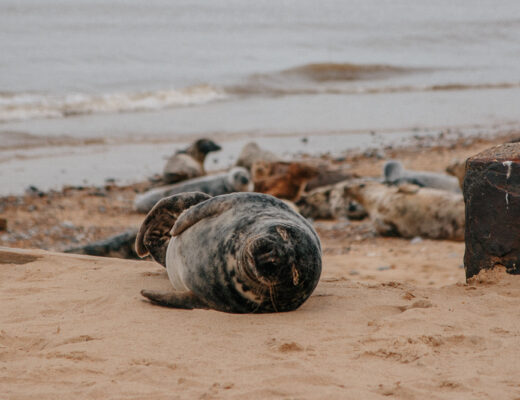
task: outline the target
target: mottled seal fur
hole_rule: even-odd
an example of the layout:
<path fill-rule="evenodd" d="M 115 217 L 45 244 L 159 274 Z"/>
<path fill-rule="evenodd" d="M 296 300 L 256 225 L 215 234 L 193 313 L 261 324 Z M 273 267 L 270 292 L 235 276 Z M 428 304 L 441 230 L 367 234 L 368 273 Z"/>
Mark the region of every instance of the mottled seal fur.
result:
<path fill-rule="evenodd" d="M 356 181 L 345 187 L 346 192 L 366 209 L 378 232 L 383 235 L 397 235 L 407 238 L 418 236 L 435 239 L 464 240 L 464 226 L 465 216 L 464 203 L 462 195 L 443 190 L 428 188 L 421 188 L 415 185 L 405 184 L 399 187 L 385 185 L 375 181 Z"/>
<path fill-rule="evenodd" d="M 164 198 L 148 214 L 139 231 L 136 241 L 136 251 L 141 256 L 151 254 L 154 259 L 165 266 L 174 291 L 166 293 L 143 290 L 142 294 L 154 303 L 177 308 L 203 308 L 235 313 L 256 313 L 294 311 L 310 296 L 317 284 L 321 273 L 321 244 L 313 227 L 301 216 L 292 210 L 280 200 L 272 196 L 258 193 L 236 193 L 212 197 L 202 193 L 185 193 Z"/>
<path fill-rule="evenodd" d="M 450 175 L 426 171 L 419 171 L 405 170 L 401 162 L 394 160 L 390 160 L 385 163 L 383 167 L 383 174 L 385 182 L 393 184 L 409 183 L 414 184 L 419 186 L 450 191 L 456 193 L 461 193 L 461 191 L 458 179 Z"/>
<path fill-rule="evenodd" d="M 331 219 L 346 218 L 354 220 L 362 219 L 368 215 L 365 209 L 355 200 L 350 197 L 345 191 L 345 186 L 348 186 L 351 180 L 347 180 L 333 185 L 319 187 L 303 194 L 296 204 L 301 214 L 306 218 L 319 219 Z"/>
<path fill-rule="evenodd" d="M 183 150 L 178 151 L 168 159 L 163 171 L 163 179 L 165 183 L 174 183 L 189 179 L 195 178 L 205 174 L 204 163 L 206 155 L 210 152 L 221 150 L 221 147 L 209 139 L 199 139 L 187 148 Z"/>
<path fill-rule="evenodd" d="M 235 167 L 228 172 L 220 174 L 213 175 L 192 179 L 177 184 L 164 186 L 152 189 L 136 197 L 134 201 L 134 210 L 144 213 L 148 212 L 162 198 L 175 194 L 197 191 L 213 196 L 235 192 L 252 191 L 253 187 L 249 173 L 245 168 Z"/>

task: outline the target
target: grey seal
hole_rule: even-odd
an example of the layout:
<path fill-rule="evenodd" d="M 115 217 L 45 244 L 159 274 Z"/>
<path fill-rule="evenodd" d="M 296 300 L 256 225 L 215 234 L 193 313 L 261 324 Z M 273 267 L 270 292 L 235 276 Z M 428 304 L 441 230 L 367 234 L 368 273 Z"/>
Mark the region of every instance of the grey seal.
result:
<path fill-rule="evenodd" d="M 137 254 L 142 257 L 150 254 L 156 261 L 165 266 L 174 291 L 167 293 L 143 290 L 142 295 L 156 304 L 185 309 L 202 308 L 234 313 L 259 313 L 291 311 L 296 309 L 307 300 L 317 285 L 321 272 L 321 246 L 319 238 L 312 225 L 280 200 L 272 196 L 258 193 L 236 193 L 212 197 L 202 193 L 192 192 L 168 197 L 157 203 L 144 220 L 137 235 L 136 244 Z"/>
<path fill-rule="evenodd" d="M 448 191 L 430 188 L 423 188 L 410 184 L 404 184 L 400 186 L 388 186 L 377 181 L 360 180 L 352 182 L 345 186 L 345 194 L 359 202 L 368 213 L 377 231 L 383 235 L 396 235 L 408 238 L 419 236 L 435 239 L 464 240 L 465 217 L 463 195 Z"/>
<path fill-rule="evenodd" d="M 221 147 L 209 139 L 200 139 L 185 149 L 178 151 L 168 159 L 163 171 L 163 180 L 167 183 L 174 183 L 189 179 L 195 178 L 200 176 L 205 175 L 204 164 L 206 155 L 211 152 L 221 150 Z"/>
<path fill-rule="evenodd" d="M 146 213 L 161 199 L 168 196 L 185 192 L 192 192 L 196 191 L 205 193 L 212 196 L 236 192 L 253 191 L 253 184 L 249 172 L 244 168 L 240 167 L 236 167 L 225 173 L 206 176 L 189 180 L 176 184 L 164 186 L 152 189 L 136 197 L 134 201 L 134 209 L 139 212 Z"/>
<path fill-rule="evenodd" d="M 426 171 L 419 171 L 405 170 L 401 162 L 394 160 L 390 160 L 385 163 L 383 167 L 383 173 L 385 182 L 393 184 L 409 183 L 417 185 L 421 187 L 425 187 L 450 191 L 456 193 L 461 193 L 458 179 L 450 175 Z"/>

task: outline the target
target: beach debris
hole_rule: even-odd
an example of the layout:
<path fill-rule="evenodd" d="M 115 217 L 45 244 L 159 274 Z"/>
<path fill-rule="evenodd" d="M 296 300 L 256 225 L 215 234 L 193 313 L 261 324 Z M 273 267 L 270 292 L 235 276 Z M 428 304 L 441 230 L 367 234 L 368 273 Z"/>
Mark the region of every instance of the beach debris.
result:
<path fill-rule="evenodd" d="M 204 162 L 207 154 L 211 152 L 221 150 L 221 147 L 209 139 L 200 139 L 185 149 L 178 151 L 168 159 L 163 171 L 163 179 L 165 183 L 174 183 L 189 179 L 195 178 L 200 176 L 205 175 Z"/>
<path fill-rule="evenodd" d="M 318 188 L 303 194 L 298 201 L 297 204 L 301 214 L 307 218 L 318 219 L 334 219 L 347 218 L 353 220 L 357 220 L 362 219 L 368 215 L 362 205 L 346 193 L 345 188 L 352 180 L 347 180 L 336 184 Z"/>
<path fill-rule="evenodd" d="M 490 269 L 498 265 L 504 266 L 509 273 L 520 274 L 520 206 L 520 143 L 509 143 L 496 146 L 486 150 L 468 159 L 464 184 L 464 197 L 466 205 L 466 217 L 467 221 L 465 242 L 466 246 L 464 261 L 467 279 L 477 274 L 483 269 Z"/>
<path fill-rule="evenodd" d="M 164 186 L 152 189 L 142 194 L 137 195 L 134 201 L 134 209 L 139 212 L 146 213 L 160 200 L 165 197 L 186 192 L 202 192 L 214 196 L 236 192 L 244 192 L 253 190 L 253 184 L 251 180 L 250 174 L 244 167 L 234 167 L 228 172 L 191 179 L 177 184 Z"/>
<path fill-rule="evenodd" d="M 112 257 L 127 259 L 138 259 L 134 246 L 137 234 L 137 229 L 130 229 L 120 234 L 82 246 L 70 248 L 65 250 L 64 253 L 82 254 L 95 256 Z"/>
<path fill-rule="evenodd" d="M 242 150 L 236 162 L 236 166 L 243 167 L 251 171 L 252 165 L 256 162 L 260 161 L 271 162 L 281 161 L 281 158 L 276 155 L 270 151 L 263 149 L 255 142 L 250 142 L 245 145 Z"/>
<path fill-rule="evenodd" d="M 254 191 L 272 195 L 276 197 L 293 201 L 297 201 L 304 191 L 309 180 L 318 174 L 317 168 L 308 163 L 298 162 L 277 162 L 257 161 L 252 165 L 251 173 L 254 184 Z"/>
<path fill-rule="evenodd" d="M 396 160 L 388 160 L 383 167 L 383 177 L 385 182 L 387 183 L 396 185 L 404 183 L 408 183 L 423 187 L 438 189 L 449 191 L 456 193 L 461 193 L 461 190 L 458 179 L 453 176 L 445 174 L 426 171 L 421 171 L 405 170 L 401 162 Z"/>
<path fill-rule="evenodd" d="M 390 186 L 371 180 L 356 180 L 348 183 L 345 187 L 345 193 L 361 204 L 368 213 L 378 233 L 382 235 L 399 236 L 410 238 L 418 236 L 431 239 L 464 240 L 464 204 L 462 194 L 455 193 L 443 190 L 428 188 L 422 188 L 415 185 Z"/>

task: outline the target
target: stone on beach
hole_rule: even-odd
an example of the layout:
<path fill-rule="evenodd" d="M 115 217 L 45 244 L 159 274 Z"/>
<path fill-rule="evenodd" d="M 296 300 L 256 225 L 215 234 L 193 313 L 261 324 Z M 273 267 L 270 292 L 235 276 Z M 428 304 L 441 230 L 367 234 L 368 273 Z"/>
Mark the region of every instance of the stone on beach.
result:
<path fill-rule="evenodd" d="M 464 197 L 466 205 L 466 230 L 465 234 L 466 248 L 464 260 L 467 279 L 477 274 L 483 269 L 491 269 L 498 265 L 505 266 L 509 273 L 520 274 L 520 143 L 508 143 L 490 148 L 468 159 L 466 165 L 466 174 L 464 182 Z"/>

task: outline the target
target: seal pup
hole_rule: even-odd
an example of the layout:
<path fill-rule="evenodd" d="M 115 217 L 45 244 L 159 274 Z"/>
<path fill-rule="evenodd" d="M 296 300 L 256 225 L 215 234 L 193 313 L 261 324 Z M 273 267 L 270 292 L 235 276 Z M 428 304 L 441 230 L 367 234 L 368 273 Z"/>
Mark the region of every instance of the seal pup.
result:
<path fill-rule="evenodd" d="M 386 183 L 394 184 L 409 183 L 417 185 L 421 187 L 426 187 L 450 191 L 456 193 L 461 193 L 458 179 L 452 176 L 445 174 L 426 171 L 419 171 L 405 170 L 401 162 L 394 160 L 390 160 L 385 163 L 383 167 L 383 176 Z"/>
<path fill-rule="evenodd" d="M 141 226 L 136 239 L 136 251 L 139 256 L 151 255 L 155 260 L 165 266 L 174 291 L 167 293 L 143 290 L 142 295 L 156 304 L 185 309 L 202 308 L 234 313 L 256 313 L 294 311 L 310 296 L 317 284 L 321 273 L 321 245 L 315 230 L 303 217 L 292 210 L 280 200 L 272 196 L 258 193 L 236 193 L 213 197 L 195 192 L 171 196 L 160 201 L 149 213 Z"/>
<path fill-rule="evenodd" d="M 163 179 L 165 183 L 174 183 L 201 176 L 205 174 L 204 163 L 206 155 L 211 152 L 221 150 L 221 147 L 209 139 L 199 139 L 187 148 L 183 150 L 178 151 L 168 159 L 163 171 Z"/>
<path fill-rule="evenodd" d="M 236 192 L 253 191 L 253 185 L 249 172 L 244 168 L 240 167 L 236 167 L 225 173 L 218 174 L 192 179 L 176 184 L 164 186 L 152 189 L 136 197 L 134 201 L 134 209 L 139 212 L 146 213 L 161 199 L 168 196 L 185 192 L 202 192 L 212 196 Z"/>
<path fill-rule="evenodd" d="M 383 235 L 396 235 L 408 238 L 419 236 L 435 239 L 464 240 L 464 228 L 465 214 L 464 203 L 462 194 L 453 193 L 449 191 L 429 188 L 422 188 L 416 185 L 404 184 L 400 187 L 390 186 L 374 181 L 358 181 L 345 186 L 346 193 L 360 203 L 368 213 L 378 232 Z"/>

